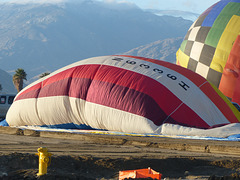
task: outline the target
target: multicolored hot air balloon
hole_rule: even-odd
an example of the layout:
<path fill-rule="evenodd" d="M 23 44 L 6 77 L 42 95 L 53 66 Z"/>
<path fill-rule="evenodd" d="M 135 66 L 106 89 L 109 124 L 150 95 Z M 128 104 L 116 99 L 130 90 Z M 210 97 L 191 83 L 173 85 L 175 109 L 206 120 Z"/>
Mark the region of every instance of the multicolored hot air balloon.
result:
<path fill-rule="evenodd" d="M 188 31 L 177 53 L 177 64 L 189 69 L 199 74 L 208 80 L 221 90 L 220 91 L 234 102 L 240 103 L 240 0 L 221 0 L 206 10 L 193 24 Z"/>
<path fill-rule="evenodd" d="M 74 128 L 90 127 L 90 128 L 133 133 L 148 133 L 167 134 L 171 135 L 175 134 L 224 136 L 235 134 L 240 132 L 239 113 L 229 100 L 213 87 L 203 78 L 199 75 L 185 68 L 167 62 L 139 57 L 127 56 L 101 56 L 80 61 L 65 67 L 39 80 L 22 90 L 16 97 L 7 114 L 6 121 L 10 126 L 20 126 L 29 125 L 65 128 L 76 127 Z"/>

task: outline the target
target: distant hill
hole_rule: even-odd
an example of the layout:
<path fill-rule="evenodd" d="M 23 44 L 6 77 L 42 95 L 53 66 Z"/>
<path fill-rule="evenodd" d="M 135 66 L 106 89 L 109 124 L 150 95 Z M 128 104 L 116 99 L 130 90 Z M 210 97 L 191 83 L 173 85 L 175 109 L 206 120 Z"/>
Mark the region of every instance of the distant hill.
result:
<path fill-rule="evenodd" d="M 8 3 L 0 3 L 0 67 L 4 70 L 9 72 L 22 67 L 28 75 L 27 78 L 30 81 L 37 79 L 39 74 L 48 71 L 53 71 L 71 63 L 90 57 L 115 54 L 120 52 L 124 52 L 139 46 L 168 38 L 173 38 L 180 37 L 185 35 L 192 22 L 178 17 L 162 16 L 158 16 L 152 13 L 144 11 L 132 4 L 124 3 L 118 3 L 114 1 L 108 1 L 104 2 L 87 0 L 75 0 L 58 3 L 29 3 Z"/>
<path fill-rule="evenodd" d="M 144 11 L 153 13 L 159 16 L 166 16 L 181 17 L 184 19 L 185 19 L 189 20 L 194 21 L 198 18 L 200 14 L 195 13 L 191 12 L 176 10 L 163 10 L 151 9 L 147 9 Z"/>
<path fill-rule="evenodd" d="M 182 37 L 177 37 L 179 38 L 174 38 L 156 41 L 152 43 L 135 48 L 129 51 L 122 53 L 128 55 L 138 56 L 156 59 L 164 60 L 169 62 L 174 63 L 176 62 L 176 53 L 179 48 L 181 44 L 183 39 Z"/>
<path fill-rule="evenodd" d="M 11 93 L 15 93 L 17 92 L 13 84 L 12 80 L 12 76 L 8 73 L 0 69 L 0 83 L 2 87 L 2 91 L 0 91 L 0 94 Z"/>

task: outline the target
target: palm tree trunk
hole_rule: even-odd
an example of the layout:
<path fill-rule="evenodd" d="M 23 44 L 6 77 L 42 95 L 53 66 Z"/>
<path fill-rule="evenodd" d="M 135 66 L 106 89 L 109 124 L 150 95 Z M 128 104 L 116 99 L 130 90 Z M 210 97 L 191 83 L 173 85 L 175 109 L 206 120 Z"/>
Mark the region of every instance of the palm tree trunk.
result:
<path fill-rule="evenodd" d="M 14 85 L 18 92 L 20 92 L 23 88 L 23 80 L 20 79 L 16 79 L 12 82 L 14 82 Z"/>

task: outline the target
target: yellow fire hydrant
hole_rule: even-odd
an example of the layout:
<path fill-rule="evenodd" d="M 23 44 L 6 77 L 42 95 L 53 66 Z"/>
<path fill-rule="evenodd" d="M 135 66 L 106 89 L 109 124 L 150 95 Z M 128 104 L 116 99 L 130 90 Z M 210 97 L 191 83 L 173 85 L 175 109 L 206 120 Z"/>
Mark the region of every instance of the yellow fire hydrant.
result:
<path fill-rule="evenodd" d="M 39 173 L 36 174 L 39 176 L 43 175 L 47 173 L 47 168 L 50 164 L 50 159 L 52 155 L 53 154 L 49 153 L 47 148 L 46 147 L 42 147 L 38 148 L 38 153 L 35 154 L 39 156 Z"/>

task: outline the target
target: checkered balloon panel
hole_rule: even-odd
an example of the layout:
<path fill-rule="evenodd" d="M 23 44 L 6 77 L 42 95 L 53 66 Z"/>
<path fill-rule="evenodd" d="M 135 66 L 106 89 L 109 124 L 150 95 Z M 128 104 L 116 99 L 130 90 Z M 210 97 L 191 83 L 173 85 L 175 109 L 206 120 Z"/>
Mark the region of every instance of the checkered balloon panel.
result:
<path fill-rule="evenodd" d="M 189 29 L 185 37 L 177 54 L 177 64 L 189 69 L 199 74 L 205 78 L 217 87 L 219 87 L 221 83 L 223 75 L 225 71 L 229 71 L 230 70 L 225 68 L 226 64 L 233 64 L 231 71 L 235 71 L 240 72 L 240 62 L 234 61 L 230 62 L 231 56 L 240 56 L 240 53 L 236 54 L 230 53 L 237 50 L 233 50 L 234 44 L 239 43 L 235 41 L 239 35 L 240 37 L 240 0 L 222 0 L 212 6 L 202 13 L 196 21 L 192 25 Z"/>

